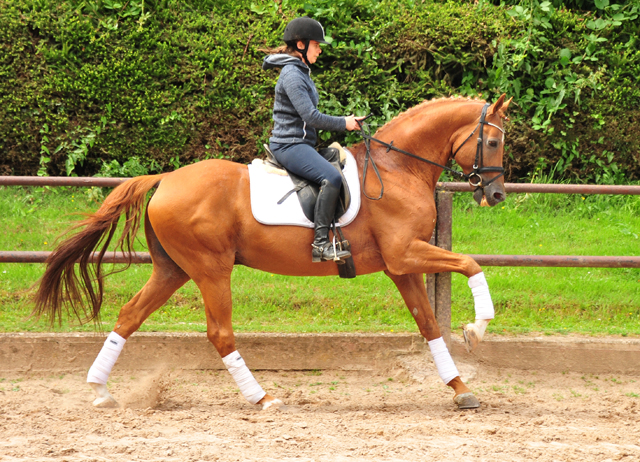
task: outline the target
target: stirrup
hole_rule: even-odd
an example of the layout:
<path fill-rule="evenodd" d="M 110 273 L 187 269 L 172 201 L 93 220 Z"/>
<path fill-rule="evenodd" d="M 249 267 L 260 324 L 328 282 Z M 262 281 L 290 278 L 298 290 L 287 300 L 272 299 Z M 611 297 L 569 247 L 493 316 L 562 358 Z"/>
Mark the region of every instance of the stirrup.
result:
<path fill-rule="evenodd" d="M 342 249 L 341 245 L 336 245 L 335 235 L 332 243 L 328 241 L 319 245 L 313 244 L 312 242 L 312 262 L 333 261 L 339 264 L 344 264 L 345 260 L 352 256 L 348 250 Z"/>

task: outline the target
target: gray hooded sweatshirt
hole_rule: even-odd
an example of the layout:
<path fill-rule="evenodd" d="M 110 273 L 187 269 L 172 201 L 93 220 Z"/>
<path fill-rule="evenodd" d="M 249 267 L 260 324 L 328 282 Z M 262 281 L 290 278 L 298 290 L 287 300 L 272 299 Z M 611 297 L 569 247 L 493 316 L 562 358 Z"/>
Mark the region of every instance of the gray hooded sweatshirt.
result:
<path fill-rule="evenodd" d="M 319 97 L 317 90 L 310 76 L 310 69 L 301 59 L 285 54 L 273 54 L 265 57 L 261 68 L 265 70 L 283 67 L 275 89 L 275 99 L 273 111 L 274 126 L 270 142 L 282 144 L 305 143 L 315 147 L 317 139 L 316 130 L 341 131 L 346 130 L 346 122 L 344 117 L 338 117 L 322 114 L 317 108 Z"/>

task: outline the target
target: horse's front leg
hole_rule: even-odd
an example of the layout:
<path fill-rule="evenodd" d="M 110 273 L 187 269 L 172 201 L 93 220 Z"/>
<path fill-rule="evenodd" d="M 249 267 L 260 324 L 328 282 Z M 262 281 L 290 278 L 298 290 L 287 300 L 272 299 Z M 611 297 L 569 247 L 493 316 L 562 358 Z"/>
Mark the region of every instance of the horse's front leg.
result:
<path fill-rule="evenodd" d="M 486 328 L 495 315 L 494 308 L 489 289 L 484 273 L 480 272 L 469 278 L 468 284 L 471 289 L 474 296 L 475 319 L 475 323 L 470 323 L 463 327 L 463 333 L 466 347 L 469 352 L 476 348 L 483 338 Z"/>
<path fill-rule="evenodd" d="M 419 240 L 414 240 L 409 246 L 405 246 L 406 250 L 401 253 L 402 257 L 385 259 L 388 269 L 396 274 L 419 273 L 459 272 L 469 278 L 468 284 L 474 297 L 475 323 L 468 323 L 463 329 L 465 344 L 469 352 L 475 349 L 482 340 L 487 326 L 494 317 L 494 308 L 486 279 L 481 267 L 469 256 L 452 252 Z"/>
<path fill-rule="evenodd" d="M 468 409 L 477 408 L 481 405 L 469 388 L 460 379 L 459 373 L 443 339 L 433 311 L 429 303 L 422 274 L 393 275 L 389 270 L 384 272 L 393 280 L 415 320 L 421 333 L 427 339 L 439 375 L 445 384 L 451 387 L 455 391 L 454 401 L 460 409 Z"/>

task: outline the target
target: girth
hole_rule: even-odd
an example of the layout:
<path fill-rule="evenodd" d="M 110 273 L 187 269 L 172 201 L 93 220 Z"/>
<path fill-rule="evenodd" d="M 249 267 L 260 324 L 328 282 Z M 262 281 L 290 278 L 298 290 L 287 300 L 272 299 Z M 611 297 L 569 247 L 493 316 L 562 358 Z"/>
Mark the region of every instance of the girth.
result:
<path fill-rule="evenodd" d="M 315 205 L 319 192 L 319 185 L 314 182 L 287 171 L 294 185 L 294 188 L 282 197 L 277 203 L 280 204 L 286 200 L 292 194 L 296 192 L 304 214 L 310 221 L 314 222 L 315 209 Z M 324 158 L 332 164 L 341 175 L 342 179 L 342 186 L 338 202 L 334 219 L 337 222 L 340 217 L 348 210 L 351 200 L 349 188 L 342 171 L 345 165 L 346 160 L 340 158 L 340 150 L 333 147 L 328 147 L 318 151 Z M 268 158 L 265 161 L 270 167 L 279 169 L 286 170 L 282 165 L 278 163 L 268 145 L 263 144 Z"/>

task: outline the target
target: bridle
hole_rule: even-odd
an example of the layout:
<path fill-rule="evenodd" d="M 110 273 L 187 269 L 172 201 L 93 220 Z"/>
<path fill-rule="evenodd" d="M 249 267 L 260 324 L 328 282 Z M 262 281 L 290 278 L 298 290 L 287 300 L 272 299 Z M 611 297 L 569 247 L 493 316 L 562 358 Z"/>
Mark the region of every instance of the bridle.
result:
<path fill-rule="evenodd" d="M 452 147 L 452 154 L 449 159 L 454 159 L 458 152 L 475 133 L 480 128 L 477 140 L 476 155 L 472 170 L 468 175 L 464 173 L 445 166 L 403 150 L 394 146 L 393 141 L 387 143 L 372 137 L 365 129 L 366 124 L 362 123 L 372 115 L 370 115 L 361 120 L 357 121 L 360 127 L 361 136 L 363 137 L 366 150 L 365 159 L 363 168 L 362 187 L 362 191 L 367 198 L 373 200 L 378 200 L 382 198 L 384 189 L 383 183 L 376 165 L 371 157 L 370 148 L 370 142 L 373 141 L 387 147 L 387 153 L 392 150 L 441 168 L 469 182 L 472 187 L 478 189 L 483 189 L 500 177 L 504 175 L 504 167 L 483 167 L 484 125 L 489 125 L 494 127 L 501 131 L 504 139 L 504 129 L 492 123 L 486 121 L 486 114 L 490 104 L 488 103 L 483 106 L 479 122 L 473 130 L 458 147 L 454 152 Z M 369 163 L 370 161 L 381 185 L 380 195 L 376 198 L 368 196 L 364 187 Z M 495 172 L 499 173 L 490 180 L 484 183 L 481 173 Z"/>
<path fill-rule="evenodd" d="M 503 135 L 503 142 L 505 133 L 504 129 L 496 125 L 485 120 L 487 110 L 490 105 L 488 102 L 483 107 L 479 123 L 477 125 L 471 133 L 455 151 L 450 158 L 454 159 L 458 152 L 477 130 L 480 127 L 479 135 L 477 141 L 476 155 L 472 172 L 463 176 L 469 183 L 472 187 L 481 188 L 487 186 L 498 178 L 504 175 L 504 167 L 482 167 L 483 161 L 483 157 L 484 135 L 483 131 L 484 125 L 489 125 L 494 127 L 501 131 Z M 480 173 L 497 172 L 499 174 L 484 184 Z M 477 182 L 472 181 L 473 178 L 478 178 Z"/>

